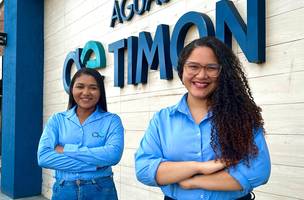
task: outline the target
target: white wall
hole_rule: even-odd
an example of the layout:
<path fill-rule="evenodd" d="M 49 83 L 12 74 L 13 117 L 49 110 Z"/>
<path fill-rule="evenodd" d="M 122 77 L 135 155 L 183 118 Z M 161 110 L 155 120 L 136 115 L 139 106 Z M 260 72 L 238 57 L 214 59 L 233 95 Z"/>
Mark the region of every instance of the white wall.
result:
<path fill-rule="evenodd" d="M 272 173 L 268 184 L 256 189 L 257 199 L 261 200 L 304 199 L 304 128 L 303 124 L 304 114 L 304 55 L 304 27 L 301 21 L 304 17 L 304 0 L 266 0 L 266 26 L 267 36 L 266 63 L 260 65 L 248 63 L 240 49 L 235 42 L 233 48 L 241 60 L 247 72 L 255 100 L 263 109 L 263 114 L 267 134 L 266 138 L 270 148 L 272 163 Z M 62 80 L 62 68 L 66 55 L 77 48 L 82 48 L 87 41 L 92 40 L 100 41 L 107 50 L 108 44 L 132 35 L 137 36 L 139 32 L 144 31 L 152 32 L 153 37 L 158 24 L 169 24 L 171 33 L 177 20 L 185 13 L 189 11 L 197 11 L 205 13 L 214 21 L 216 1 L 212 0 L 199 1 L 195 0 L 172 0 L 164 6 L 156 6 L 153 0 L 151 11 L 141 16 L 136 16 L 129 22 L 116 25 L 114 29 L 109 27 L 113 6 L 113 1 L 99 0 L 67 0 L 63 1 L 45 0 L 45 21 L 44 106 L 44 123 L 52 113 L 65 110 L 68 98 L 63 89 Z M 126 130 L 125 135 L 125 147 L 122 160 L 114 169 L 116 186 L 121 200 L 134 200 L 138 199 L 155 200 L 163 198 L 159 189 L 145 186 L 136 180 L 134 172 L 134 153 L 153 113 L 163 107 L 175 104 L 185 91 L 178 78 L 176 72 L 172 81 L 159 80 L 159 71 L 149 71 L 148 84 L 135 86 L 127 85 L 122 89 L 113 86 L 113 54 L 107 53 L 107 67 L 98 71 L 106 77 L 106 88 L 109 111 L 117 113 L 121 116 Z M 49 170 L 43 170 L 43 194 L 50 199 L 53 172 Z M 234 0 L 235 4 L 244 19 L 246 19 L 246 6 L 247 0 Z M 195 29 L 189 34 L 188 40 L 192 39 L 197 36 Z"/>

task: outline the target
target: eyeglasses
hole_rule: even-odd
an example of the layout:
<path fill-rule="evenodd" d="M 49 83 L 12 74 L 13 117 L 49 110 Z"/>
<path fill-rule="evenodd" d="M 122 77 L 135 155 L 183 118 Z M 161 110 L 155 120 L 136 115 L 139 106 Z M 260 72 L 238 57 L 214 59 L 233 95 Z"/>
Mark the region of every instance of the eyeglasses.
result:
<path fill-rule="evenodd" d="M 184 65 L 185 69 L 186 72 L 191 75 L 195 75 L 199 74 L 202 69 L 204 69 L 205 73 L 210 77 L 218 77 L 220 73 L 221 69 L 221 65 L 215 63 L 205 64 L 207 65 L 202 65 L 198 63 L 190 61 L 186 61 Z"/>

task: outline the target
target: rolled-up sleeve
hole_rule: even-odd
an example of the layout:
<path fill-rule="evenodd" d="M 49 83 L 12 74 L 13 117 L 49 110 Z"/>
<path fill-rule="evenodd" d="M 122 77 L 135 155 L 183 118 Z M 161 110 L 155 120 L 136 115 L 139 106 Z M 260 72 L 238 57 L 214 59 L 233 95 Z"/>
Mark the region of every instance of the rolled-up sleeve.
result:
<path fill-rule="evenodd" d="M 242 187 L 242 189 L 246 192 L 250 192 L 256 187 L 266 183 L 270 177 L 271 167 L 269 152 L 267 146 L 264 136 L 262 127 L 261 129 L 260 127 L 255 133 L 255 143 L 258 148 L 258 155 L 254 158 L 250 160 L 249 167 L 242 162 L 241 162 L 237 165 L 235 167 L 231 167 L 227 170 L 230 175 L 239 182 L 239 183 Z"/>
<path fill-rule="evenodd" d="M 158 186 L 157 182 L 156 181 L 156 173 L 160 163 L 165 161 L 161 148 L 161 144 L 158 130 L 157 113 L 150 122 L 149 126 L 147 129 L 138 149 L 135 155 L 135 164 L 136 176 L 139 181 L 146 185 L 153 186 Z"/>

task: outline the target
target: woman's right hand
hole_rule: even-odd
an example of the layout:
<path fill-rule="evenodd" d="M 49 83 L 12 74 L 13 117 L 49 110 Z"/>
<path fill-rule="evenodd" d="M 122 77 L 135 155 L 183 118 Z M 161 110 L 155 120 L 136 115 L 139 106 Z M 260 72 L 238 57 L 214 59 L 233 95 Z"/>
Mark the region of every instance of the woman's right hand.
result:
<path fill-rule="evenodd" d="M 63 153 L 64 147 L 60 145 L 58 145 L 55 147 L 55 151 L 58 153 Z"/>
<path fill-rule="evenodd" d="M 222 170 L 226 167 L 224 162 L 220 160 L 209 160 L 211 161 L 199 162 L 198 164 L 199 170 L 199 174 L 205 174 L 205 175 L 214 173 L 218 171 Z"/>

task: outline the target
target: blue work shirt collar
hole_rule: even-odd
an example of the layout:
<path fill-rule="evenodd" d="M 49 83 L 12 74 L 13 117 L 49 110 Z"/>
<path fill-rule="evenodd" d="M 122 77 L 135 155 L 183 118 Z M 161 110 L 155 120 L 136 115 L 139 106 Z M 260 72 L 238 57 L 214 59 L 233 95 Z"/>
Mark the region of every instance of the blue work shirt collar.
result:
<path fill-rule="evenodd" d="M 172 108 L 170 112 L 170 115 L 173 115 L 177 113 L 175 112 L 179 112 L 186 115 L 187 116 L 191 119 L 192 119 L 192 114 L 190 112 L 189 107 L 187 101 L 188 93 L 184 94 L 180 101 L 174 106 Z M 209 110 L 206 116 L 203 120 L 210 118 L 213 115 L 211 110 Z"/>
<path fill-rule="evenodd" d="M 94 112 L 86 119 L 82 125 L 83 127 L 86 123 L 87 124 L 100 119 L 108 115 L 110 113 L 106 112 L 98 106 L 96 106 L 96 108 Z M 79 119 L 76 113 L 77 104 L 70 109 L 66 111 L 66 118 L 70 120 L 79 125 L 80 125 Z"/>

